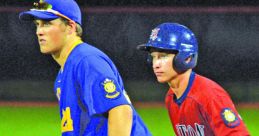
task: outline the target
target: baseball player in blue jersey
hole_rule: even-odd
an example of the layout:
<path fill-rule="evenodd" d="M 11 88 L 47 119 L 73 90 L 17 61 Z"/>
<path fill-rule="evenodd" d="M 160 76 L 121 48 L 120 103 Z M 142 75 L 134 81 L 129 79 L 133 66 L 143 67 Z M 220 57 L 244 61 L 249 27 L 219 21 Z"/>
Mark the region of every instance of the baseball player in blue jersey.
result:
<path fill-rule="evenodd" d="M 59 102 L 60 108 L 61 126 L 62 136 L 146 136 L 150 136 L 150 133 L 139 116 L 136 112 L 131 103 L 128 96 L 125 91 L 122 79 L 117 69 L 109 57 L 104 53 L 98 49 L 86 43 L 81 40 L 82 31 L 81 24 L 81 14 L 78 4 L 73 0 L 41 0 L 40 2 L 34 3 L 34 7 L 29 11 L 22 12 L 18 17 L 22 20 L 29 20 L 34 21 L 36 28 L 36 33 L 40 47 L 40 51 L 45 54 L 51 54 L 54 59 L 61 67 L 56 79 L 54 88 Z"/>

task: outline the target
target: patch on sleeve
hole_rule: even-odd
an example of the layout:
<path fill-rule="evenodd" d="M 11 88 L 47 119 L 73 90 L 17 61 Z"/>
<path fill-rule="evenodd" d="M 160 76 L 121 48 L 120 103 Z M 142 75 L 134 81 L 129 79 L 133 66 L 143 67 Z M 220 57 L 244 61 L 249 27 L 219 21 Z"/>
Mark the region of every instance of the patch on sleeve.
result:
<path fill-rule="evenodd" d="M 229 108 L 224 108 L 221 112 L 221 118 L 222 118 L 224 122 L 227 127 L 233 128 L 239 125 L 240 123 L 240 121 L 236 114 Z"/>
<path fill-rule="evenodd" d="M 121 93 L 116 90 L 116 85 L 115 85 L 113 80 L 106 78 L 102 83 L 103 86 L 106 93 L 105 97 L 111 99 L 117 98 L 120 94 Z"/>

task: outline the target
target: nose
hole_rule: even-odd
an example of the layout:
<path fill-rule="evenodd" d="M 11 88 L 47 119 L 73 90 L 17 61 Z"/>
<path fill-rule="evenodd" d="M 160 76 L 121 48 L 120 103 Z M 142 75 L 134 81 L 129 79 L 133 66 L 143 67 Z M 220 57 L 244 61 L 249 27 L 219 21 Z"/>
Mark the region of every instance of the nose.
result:
<path fill-rule="evenodd" d="M 43 35 L 43 31 L 42 27 L 37 27 L 36 30 L 36 35 L 39 36 Z"/>
<path fill-rule="evenodd" d="M 152 65 L 153 69 L 157 69 L 161 67 L 161 61 L 159 60 L 153 60 L 153 61 Z"/>

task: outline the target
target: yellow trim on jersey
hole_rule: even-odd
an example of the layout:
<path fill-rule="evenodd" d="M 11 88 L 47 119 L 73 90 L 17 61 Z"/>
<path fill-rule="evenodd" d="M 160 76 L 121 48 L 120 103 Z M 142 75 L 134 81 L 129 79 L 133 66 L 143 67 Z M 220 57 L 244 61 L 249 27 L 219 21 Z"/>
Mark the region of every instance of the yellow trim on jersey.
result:
<path fill-rule="evenodd" d="M 58 87 L 56 91 L 56 96 L 58 100 L 59 102 L 60 100 L 61 92 L 61 88 Z"/>
<path fill-rule="evenodd" d="M 72 44 L 69 44 L 67 48 L 64 48 L 64 49 L 59 56 L 52 55 L 52 56 L 57 62 L 61 67 L 62 70 L 64 66 L 67 59 L 69 55 L 76 46 L 84 42 L 80 39 L 82 38 L 78 38 L 74 40 L 70 43 Z"/>

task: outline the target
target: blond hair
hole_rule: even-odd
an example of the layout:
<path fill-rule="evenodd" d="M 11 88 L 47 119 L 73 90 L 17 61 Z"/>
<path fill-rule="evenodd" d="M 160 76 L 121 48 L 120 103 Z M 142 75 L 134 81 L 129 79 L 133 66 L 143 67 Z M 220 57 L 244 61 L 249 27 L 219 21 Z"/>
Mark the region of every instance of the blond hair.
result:
<path fill-rule="evenodd" d="M 81 37 L 83 32 L 83 30 L 81 26 L 81 24 L 80 26 L 77 22 L 76 24 L 76 30 L 77 36 Z M 64 18 L 61 18 L 61 21 L 64 22 L 65 25 L 68 25 L 69 22 L 70 21 Z"/>

